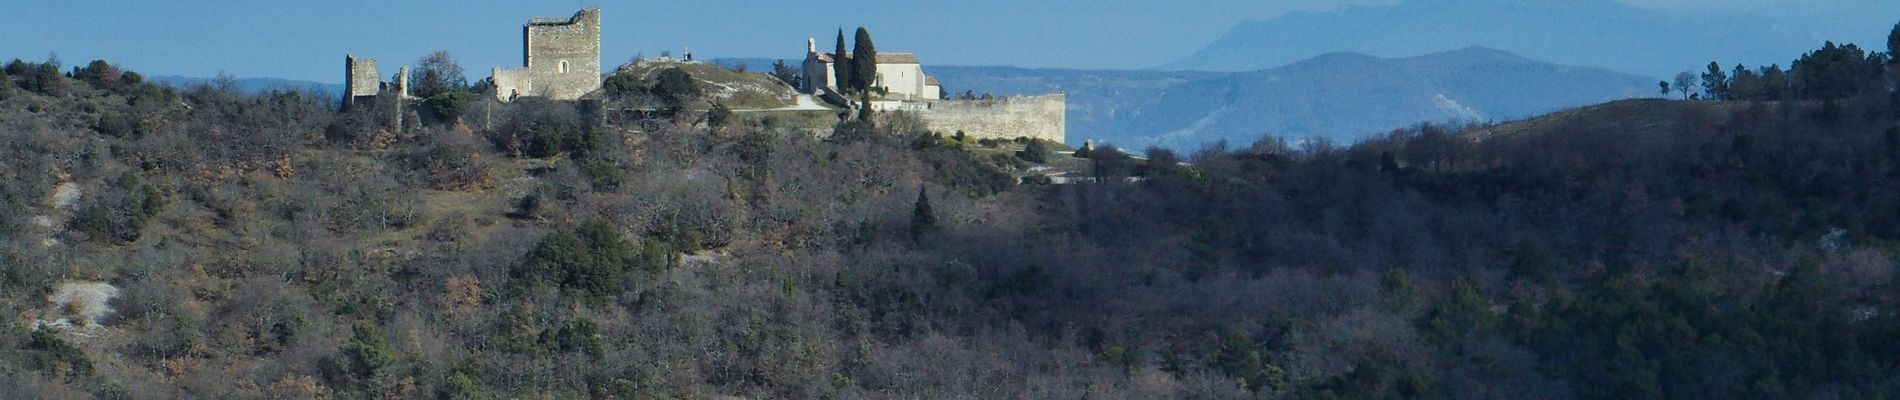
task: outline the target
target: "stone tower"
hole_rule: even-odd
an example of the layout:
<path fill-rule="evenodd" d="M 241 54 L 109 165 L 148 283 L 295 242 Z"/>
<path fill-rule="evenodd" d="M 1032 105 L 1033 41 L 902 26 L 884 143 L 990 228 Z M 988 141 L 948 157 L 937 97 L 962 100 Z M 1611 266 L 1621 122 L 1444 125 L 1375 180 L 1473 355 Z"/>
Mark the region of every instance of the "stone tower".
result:
<path fill-rule="evenodd" d="M 346 55 L 346 97 L 344 101 L 346 107 L 352 105 L 369 101 L 379 94 L 381 83 L 375 60 L 371 58 L 357 58 L 352 55 Z"/>
<path fill-rule="evenodd" d="M 591 6 L 568 18 L 534 18 L 524 25 L 524 67 L 517 69 L 494 69 L 492 76 L 498 100 L 508 101 L 521 96 L 542 96 L 555 100 L 575 100 L 601 87 L 600 26 L 600 10 Z"/>

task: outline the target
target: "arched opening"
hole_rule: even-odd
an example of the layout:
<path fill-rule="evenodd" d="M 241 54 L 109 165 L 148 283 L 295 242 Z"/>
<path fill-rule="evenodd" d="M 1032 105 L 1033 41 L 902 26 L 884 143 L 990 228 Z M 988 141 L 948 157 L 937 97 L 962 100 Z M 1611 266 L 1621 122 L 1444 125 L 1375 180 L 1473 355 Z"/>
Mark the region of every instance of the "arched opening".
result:
<path fill-rule="evenodd" d="M 559 62 L 559 73 L 568 73 L 570 70 L 569 63 L 566 59 Z"/>

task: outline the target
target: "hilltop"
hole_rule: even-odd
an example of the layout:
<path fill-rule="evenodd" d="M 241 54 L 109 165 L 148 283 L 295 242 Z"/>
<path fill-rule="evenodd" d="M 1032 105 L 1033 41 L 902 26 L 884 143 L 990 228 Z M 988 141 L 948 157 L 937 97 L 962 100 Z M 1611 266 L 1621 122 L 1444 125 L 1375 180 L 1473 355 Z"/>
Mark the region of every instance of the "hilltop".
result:
<path fill-rule="evenodd" d="M 675 68 L 685 71 L 702 85 L 709 100 L 722 103 L 729 107 L 744 109 L 770 109 L 794 106 L 799 93 L 786 83 L 778 80 L 767 74 L 739 71 L 717 64 L 690 62 L 647 60 L 642 60 L 621 66 L 608 74 L 628 73 L 646 80 L 652 80 L 659 71 L 670 68 Z"/>

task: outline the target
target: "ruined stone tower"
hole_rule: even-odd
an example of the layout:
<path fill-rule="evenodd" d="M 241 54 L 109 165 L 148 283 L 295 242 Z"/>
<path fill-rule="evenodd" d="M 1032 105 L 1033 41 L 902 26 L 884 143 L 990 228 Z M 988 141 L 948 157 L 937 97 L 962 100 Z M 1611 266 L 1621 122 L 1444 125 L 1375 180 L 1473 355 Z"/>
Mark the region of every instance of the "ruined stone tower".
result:
<path fill-rule="evenodd" d="M 361 103 L 366 103 L 379 94 L 381 87 L 381 82 L 377 71 L 376 60 L 368 58 L 360 59 L 351 55 L 346 55 L 346 97 L 344 101 L 346 107 Z"/>
<path fill-rule="evenodd" d="M 540 96 L 555 100 L 576 100 L 601 87 L 600 28 L 599 8 L 589 7 L 578 12 L 570 18 L 534 18 L 524 25 L 524 67 L 517 69 L 493 69 L 492 76 L 498 100 L 506 101 L 525 96 Z"/>

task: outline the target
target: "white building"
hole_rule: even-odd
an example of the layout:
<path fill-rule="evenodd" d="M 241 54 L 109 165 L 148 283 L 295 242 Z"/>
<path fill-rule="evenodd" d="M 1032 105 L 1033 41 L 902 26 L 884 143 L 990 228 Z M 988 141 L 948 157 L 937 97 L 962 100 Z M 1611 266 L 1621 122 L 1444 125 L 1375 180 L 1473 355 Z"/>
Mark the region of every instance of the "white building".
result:
<path fill-rule="evenodd" d="M 911 53 L 878 53 L 876 59 L 876 77 L 870 86 L 882 88 L 888 92 L 887 98 L 901 100 L 936 100 L 942 97 L 941 86 L 934 77 L 926 76 L 916 56 Z M 820 94 L 825 91 L 838 92 L 839 83 L 849 78 L 838 76 L 834 67 L 839 55 L 817 52 L 814 39 L 808 39 L 808 54 L 803 64 L 804 89 L 807 93 Z M 849 59 L 850 54 L 843 54 L 843 58 Z"/>

